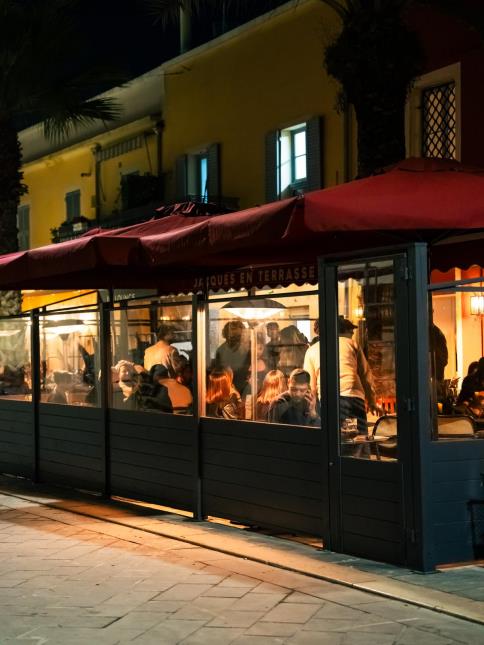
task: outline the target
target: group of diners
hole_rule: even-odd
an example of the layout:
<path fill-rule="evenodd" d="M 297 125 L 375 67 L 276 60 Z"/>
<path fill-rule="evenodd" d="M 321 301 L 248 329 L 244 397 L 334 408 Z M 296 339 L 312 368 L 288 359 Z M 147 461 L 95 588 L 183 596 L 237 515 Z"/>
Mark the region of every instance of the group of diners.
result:
<path fill-rule="evenodd" d="M 259 421 L 297 425 L 320 426 L 320 367 L 319 322 L 314 321 L 314 339 L 310 342 L 294 323 L 280 329 L 279 323 L 274 321 L 266 323 L 264 332 L 256 335 L 256 366 L 251 366 L 251 354 L 247 331 L 240 320 L 229 320 L 222 329 L 223 342 L 217 349 L 207 377 L 206 415 L 230 419 L 253 419 Z M 340 373 L 340 419 L 342 427 L 350 418 L 356 422 L 359 434 L 368 434 L 367 409 L 380 413 L 376 403 L 376 397 L 372 374 L 367 359 L 353 335 L 357 325 L 340 315 L 338 321 Z M 252 400 L 251 371 L 254 367 L 257 372 L 257 389 L 255 406 Z"/>

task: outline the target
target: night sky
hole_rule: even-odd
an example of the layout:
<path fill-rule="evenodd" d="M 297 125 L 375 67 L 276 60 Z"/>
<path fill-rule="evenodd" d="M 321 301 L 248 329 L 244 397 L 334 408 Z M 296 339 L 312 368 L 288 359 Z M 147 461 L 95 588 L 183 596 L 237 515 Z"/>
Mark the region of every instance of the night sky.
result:
<path fill-rule="evenodd" d="M 118 0 L 82 0 L 77 18 L 80 28 L 84 30 L 89 43 L 81 57 L 80 64 L 84 67 L 90 67 L 95 61 L 120 66 L 130 78 L 136 77 L 177 54 L 179 50 L 178 25 L 172 22 L 164 25 L 151 13 L 147 3 L 143 0 L 131 0 L 125 3 Z M 247 0 L 244 9 L 232 8 L 228 14 L 228 26 L 234 27 L 284 3 L 287 0 Z M 192 32 L 194 45 L 201 44 L 216 35 L 221 23 L 220 11 L 207 10 L 195 18 Z"/>

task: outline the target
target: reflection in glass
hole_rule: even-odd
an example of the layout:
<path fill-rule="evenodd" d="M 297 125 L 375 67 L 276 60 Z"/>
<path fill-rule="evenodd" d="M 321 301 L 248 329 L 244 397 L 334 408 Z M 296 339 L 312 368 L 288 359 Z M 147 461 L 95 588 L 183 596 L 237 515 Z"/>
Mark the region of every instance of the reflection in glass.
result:
<path fill-rule="evenodd" d="M 366 263 L 339 267 L 338 273 L 338 318 L 337 322 L 339 361 L 339 412 L 341 447 L 341 455 L 376 460 L 397 458 L 397 448 L 394 295 L 393 261 L 374 261 Z"/>
<path fill-rule="evenodd" d="M 180 414 L 192 414 L 193 408 L 192 384 L 193 379 L 192 358 L 193 349 L 192 338 L 191 304 L 164 305 L 157 301 L 119 306 L 111 313 L 112 345 L 113 365 L 111 369 L 111 408 Z"/>
<path fill-rule="evenodd" d="M 0 397 L 6 399 L 31 400 L 31 353 L 30 320 L 26 317 L 0 320 Z"/>
<path fill-rule="evenodd" d="M 309 373 L 305 366 L 309 343 L 307 335 L 311 336 L 318 313 L 318 298 L 316 294 L 298 296 L 294 286 L 293 291 L 280 296 L 271 293 L 271 298 L 240 299 L 231 301 L 212 300 L 209 305 L 209 313 L 207 347 L 207 373 L 205 403 L 205 415 L 228 419 L 243 419 L 297 425 L 320 426 L 320 407 L 319 394 L 316 390 L 319 379 L 319 345 L 316 350 L 318 357 Z"/>
<path fill-rule="evenodd" d="M 55 313 L 40 316 L 41 402 L 66 405 L 99 406 L 100 400 L 99 318 L 97 310 L 85 310 L 75 312 Z"/>
<path fill-rule="evenodd" d="M 484 318 L 480 305 L 484 297 L 483 271 L 480 267 L 475 266 L 465 270 L 455 269 L 443 275 L 437 271 L 432 273 L 431 283 L 436 290 L 432 292 L 429 310 L 431 318 L 429 330 L 429 339 L 433 417 L 433 438 L 437 440 L 460 440 L 484 438 Z M 445 290 L 438 290 L 439 282 L 445 282 Z M 453 278 L 454 286 L 450 287 Z"/>

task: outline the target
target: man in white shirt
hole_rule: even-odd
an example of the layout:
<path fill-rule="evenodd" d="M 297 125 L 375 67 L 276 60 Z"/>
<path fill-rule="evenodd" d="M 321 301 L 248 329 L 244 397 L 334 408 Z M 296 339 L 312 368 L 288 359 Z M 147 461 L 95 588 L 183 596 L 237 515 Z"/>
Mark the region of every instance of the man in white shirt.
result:
<path fill-rule="evenodd" d="M 157 333 L 158 342 L 153 345 L 148 347 L 144 353 L 144 369 L 149 372 L 154 365 L 162 365 L 167 368 L 171 378 L 175 378 L 178 372 L 180 361 L 180 357 L 176 348 L 171 345 L 174 339 L 174 330 L 172 326 L 162 323 L 159 327 Z"/>

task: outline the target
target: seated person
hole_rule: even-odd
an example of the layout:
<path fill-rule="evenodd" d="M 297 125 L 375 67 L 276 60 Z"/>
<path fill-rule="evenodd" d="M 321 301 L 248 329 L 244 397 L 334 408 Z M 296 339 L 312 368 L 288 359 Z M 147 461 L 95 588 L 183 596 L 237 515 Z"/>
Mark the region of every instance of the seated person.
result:
<path fill-rule="evenodd" d="M 241 403 L 240 396 L 234 387 L 232 382 L 233 376 L 232 370 L 220 368 L 216 368 L 209 372 L 206 396 L 206 415 L 210 417 L 229 419 L 238 419 L 242 418 L 241 411 Z"/>
<path fill-rule="evenodd" d="M 66 371 L 62 371 L 54 371 L 53 375 L 54 387 L 52 391 L 47 398 L 47 403 L 53 403 L 67 405 L 68 401 L 67 394 L 72 384 L 72 377 L 70 373 Z"/>
<path fill-rule="evenodd" d="M 162 323 L 159 327 L 157 333 L 158 342 L 147 348 L 144 353 L 144 369 L 149 372 L 154 365 L 160 364 L 166 367 L 171 377 L 175 378 L 178 371 L 180 361 L 180 357 L 177 349 L 171 345 L 174 339 L 174 334 L 175 330 L 172 325 Z"/>
<path fill-rule="evenodd" d="M 471 401 L 477 396 L 476 392 L 484 392 L 484 356 L 478 362 L 477 367 L 471 371 L 471 365 L 469 368 L 469 373 L 463 380 L 462 387 L 457 400 L 457 406 L 467 405 Z"/>
<path fill-rule="evenodd" d="M 320 426 L 321 421 L 316 398 L 310 388 L 310 375 L 304 369 L 296 369 L 291 372 L 288 382 L 288 390 L 275 399 L 270 406 L 268 416 L 268 420 L 273 423 L 310 426 Z"/>
<path fill-rule="evenodd" d="M 271 370 L 266 375 L 263 381 L 262 386 L 257 398 L 256 415 L 256 420 L 263 421 L 268 421 L 269 410 L 271 403 L 287 390 L 287 382 L 283 373 L 279 370 Z"/>
<path fill-rule="evenodd" d="M 137 409 L 137 397 L 136 393 L 138 388 L 138 380 L 137 376 L 140 369 L 136 369 L 135 364 L 129 361 L 121 360 L 112 368 L 112 407 L 116 408 Z"/>
<path fill-rule="evenodd" d="M 150 371 L 150 379 L 155 389 L 152 394 L 163 399 L 168 398 L 168 402 L 173 412 L 181 414 L 191 412 L 193 400 L 192 394 L 186 386 L 178 382 L 177 379 L 170 377 L 169 370 L 164 366 L 159 364 L 153 366 Z"/>
<path fill-rule="evenodd" d="M 137 409 L 161 412 L 173 414 L 173 407 L 169 397 L 167 387 L 157 382 L 146 371 L 142 371 L 137 376 L 136 399 L 136 405 Z"/>

